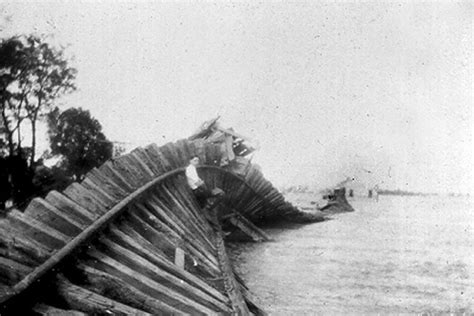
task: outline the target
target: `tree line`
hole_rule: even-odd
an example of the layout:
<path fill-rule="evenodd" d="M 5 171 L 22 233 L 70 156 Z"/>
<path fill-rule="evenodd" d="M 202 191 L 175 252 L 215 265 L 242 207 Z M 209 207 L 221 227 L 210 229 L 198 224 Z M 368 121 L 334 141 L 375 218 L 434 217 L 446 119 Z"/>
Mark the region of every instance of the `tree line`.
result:
<path fill-rule="evenodd" d="M 43 196 L 52 189 L 61 190 L 73 181 L 82 179 L 89 170 L 112 157 L 114 149 L 113 143 L 108 140 L 103 133 L 101 124 L 87 111 L 80 108 L 70 108 L 63 111 L 56 104 L 61 97 L 74 92 L 76 88 L 75 82 L 78 71 L 70 65 L 63 48 L 58 48 L 49 43 L 47 38 L 34 35 L 20 35 L 0 40 L 0 192 L 0 210 L 5 209 L 6 201 L 12 201 L 15 206 L 21 209 L 35 196 Z M 37 147 L 38 125 L 41 121 L 47 124 L 50 149 L 48 153 L 38 158 Z M 50 167 L 44 166 L 44 159 L 56 158 L 57 163 Z M 31 138 L 27 146 L 24 141 L 24 134 L 28 134 Z M 24 133 L 28 128 L 30 133 Z M 120 147 L 114 150 L 121 151 Z"/>

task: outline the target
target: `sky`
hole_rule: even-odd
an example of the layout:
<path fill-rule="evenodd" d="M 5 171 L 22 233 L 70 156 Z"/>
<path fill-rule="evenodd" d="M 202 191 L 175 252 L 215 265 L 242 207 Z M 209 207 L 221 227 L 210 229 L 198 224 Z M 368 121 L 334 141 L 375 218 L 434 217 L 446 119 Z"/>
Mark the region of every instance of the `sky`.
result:
<path fill-rule="evenodd" d="M 220 115 L 222 124 L 256 140 L 261 145 L 253 160 L 260 165 L 265 176 L 278 187 L 304 183 L 322 189 L 350 176 L 369 185 L 427 192 L 470 192 L 473 187 L 473 31 L 474 5 L 468 1 L 404 2 L 375 2 L 341 1 L 284 3 L 280 2 L 204 2 L 190 1 L 172 2 L 50 1 L 8 2 L 0 1 L 0 37 L 30 33 L 50 35 L 53 42 L 64 46 L 73 66 L 78 69 L 77 91 L 59 100 L 62 109 L 77 107 L 88 109 L 101 123 L 108 138 L 130 148 L 156 143 L 160 144 L 188 137 L 205 121 Z"/>

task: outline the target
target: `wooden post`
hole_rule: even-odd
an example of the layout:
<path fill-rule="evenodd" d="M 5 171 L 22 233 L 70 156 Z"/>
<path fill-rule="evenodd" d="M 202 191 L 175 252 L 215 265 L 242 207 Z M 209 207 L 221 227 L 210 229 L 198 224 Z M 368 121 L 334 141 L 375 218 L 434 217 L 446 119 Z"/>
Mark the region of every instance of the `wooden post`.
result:
<path fill-rule="evenodd" d="M 185 261 L 185 253 L 182 249 L 178 247 L 175 251 L 175 264 L 180 268 L 184 269 Z"/>

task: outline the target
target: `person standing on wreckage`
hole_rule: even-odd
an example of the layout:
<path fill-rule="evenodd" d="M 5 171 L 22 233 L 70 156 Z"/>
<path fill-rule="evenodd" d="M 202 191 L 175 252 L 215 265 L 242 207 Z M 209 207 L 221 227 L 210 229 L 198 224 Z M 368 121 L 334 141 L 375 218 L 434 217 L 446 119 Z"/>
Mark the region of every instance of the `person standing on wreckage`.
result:
<path fill-rule="evenodd" d="M 207 198 L 221 196 L 225 193 L 221 189 L 217 188 L 213 189 L 212 191 L 208 189 L 207 185 L 205 183 L 199 176 L 196 168 L 199 164 L 199 157 L 194 156 L 190 159 L 189 164 L 186 168 L 185 172 L 187 180 L 189 186 L 193 192 L 198 202 L 200 207 L 203 208 L 206 204 Z"/>

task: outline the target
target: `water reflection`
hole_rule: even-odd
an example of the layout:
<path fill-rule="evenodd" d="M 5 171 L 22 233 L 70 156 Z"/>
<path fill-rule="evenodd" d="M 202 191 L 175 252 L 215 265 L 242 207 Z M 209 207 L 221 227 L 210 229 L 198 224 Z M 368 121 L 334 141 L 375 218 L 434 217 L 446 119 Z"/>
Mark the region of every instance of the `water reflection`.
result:
<path fill-rule="evenodd" d="M 377 203 L 372 200 L 355 200 L 351 202 L 357 212 L 336 215 L 333 221 L 289 228 L 271 228 L 265 230 L 276 242 L 256 244 L 236 244 L 231 246 L 231 256 L 235 262 L 237 271 L 246 282 L 251 291 L 260 299 L 260 305 L 272 315 L 301 315 L 343 313 L 414 313 L 431 312 L 440 313 L 473 311 L 474 293 L 473 277 L 474 273 L 474 259 L 471 254 L 473 247 L 473 211 L 471 199 L 463 198 L 418 197 L 384 197 Z"/>

